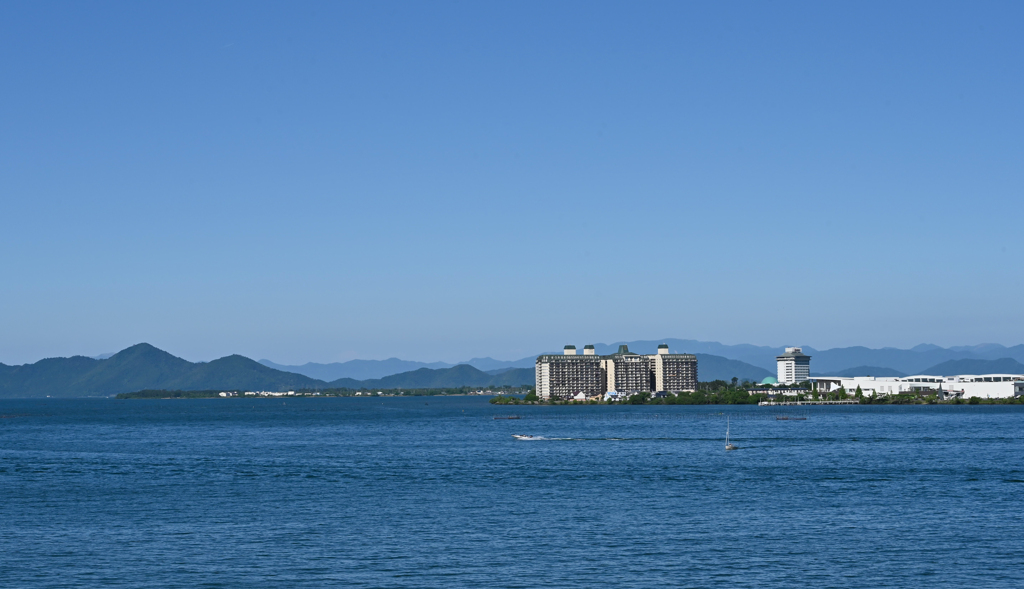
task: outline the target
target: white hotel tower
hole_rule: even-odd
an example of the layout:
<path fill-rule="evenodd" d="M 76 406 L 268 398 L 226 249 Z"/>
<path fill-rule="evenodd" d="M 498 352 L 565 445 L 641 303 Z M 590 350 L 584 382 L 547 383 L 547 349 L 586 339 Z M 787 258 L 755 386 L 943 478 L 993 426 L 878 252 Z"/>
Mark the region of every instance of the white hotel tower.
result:
<path fill-rule="evenodd" d="M 788 385 L 809 380 L 809 370 L 810 356 L 804 355 L 801 347 L 789 347 L 785 349 L 785 353 L 777 357 L 777 370 L 778 374 L 777 379 L 779 383 Z"/>

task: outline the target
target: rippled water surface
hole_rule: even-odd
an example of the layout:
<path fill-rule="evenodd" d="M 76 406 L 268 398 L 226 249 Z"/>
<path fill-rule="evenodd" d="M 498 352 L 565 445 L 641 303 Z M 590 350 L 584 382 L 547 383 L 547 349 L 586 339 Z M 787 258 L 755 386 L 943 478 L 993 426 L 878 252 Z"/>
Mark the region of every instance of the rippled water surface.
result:
<path fill-rule="evenodd" d="M 0 400 L 0 585 L 12 587 L 623 587 L 1023 587 L 1024 578 L 1024 407 L 814 407 L 797 411 L 750 407 L 493 407 L 482 398 L 428 398 L 247 400 Z M 727 414 L 738 451 L 723 451 Z M 516 442 L 513 432 L 550 438 Z M 782 414 L 808 417 L 805 421 L 774 419 Z M 507 413 L 521 415 L 520 420 L 494 420 Z"/>

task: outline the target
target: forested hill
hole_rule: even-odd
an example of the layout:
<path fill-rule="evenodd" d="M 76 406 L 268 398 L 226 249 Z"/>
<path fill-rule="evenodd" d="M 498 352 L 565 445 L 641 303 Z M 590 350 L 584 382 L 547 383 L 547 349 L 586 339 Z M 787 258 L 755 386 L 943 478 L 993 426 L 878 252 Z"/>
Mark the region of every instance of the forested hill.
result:
<path fill-rule="evenodd" d="M 99 360 L 81 356 L 45 359 L 35 363 L 18 366 L 4 366 L 0 371 L 0 397 L 74 397 L 107 396 L 146 389 L 189 390 L 216 389 L 228 390 L 241 388 L 263 390 L 282 390 L 323 387 L 325 383 L 301 375 L 272 369 L 242 356 L 232 355 L 206 363 L 193 363 L 174 356 L 151 345 L 143 343 L 128 348 L 106 359 Z"/>
<path fill-rule="evenodd" d="M 332 388 L 435 388 L 469 386 L 531 385 L 534 381 L 533 369 L 513 369 L 493 376 L 465 364 L 438 370 L 422 369 L 372 380 L 341 379 L 330 383 L 298 374 L 274 369 L 242 356 L 233 355 L 204 363 L 195 363 L 179 358 L 148 344 L 143 343 L 128 348 L 106 359 L 95 359 L 82 356 L 45 359 L 35 363 L 17 366 L 0 365 L 0 398 L 59 397 L 102 397 L 148 389 L 173 390 L 268 390 L 272 391 Z"/>

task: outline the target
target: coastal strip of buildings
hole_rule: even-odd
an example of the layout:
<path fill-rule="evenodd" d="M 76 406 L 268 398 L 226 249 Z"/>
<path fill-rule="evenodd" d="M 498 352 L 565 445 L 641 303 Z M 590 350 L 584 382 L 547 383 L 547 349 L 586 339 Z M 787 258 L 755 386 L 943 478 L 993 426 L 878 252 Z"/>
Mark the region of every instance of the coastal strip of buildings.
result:
<path fill-rule="evenodd" d="M 630 352 L 627 346 L 621 345 L 616 353 L 608 355 L 596 355 L 594 345 L 586 345 L 580 355 L 574 345 L 566 345 L 562 354 L 546 354 L 537 357 L 535 365 L 536 393 L 541 400 L 605 401 L 622 400 L 638 393 L 651 393 L 656 397 L 663 394 L 696 391 L 698 383 L 697 360 L 693 354 L 670 354 L 667 344 L 660 344 L 656 354 L 643 355 Z M 902 377 L 855 376 L 851 377 L 810 376 L 810 357 L 799 347 L 787 347 L 782 355 L 777 356 L 777 378 L 766 378 L 761 384 L 774 386 L 748 391 L 753 394 L 765 394 L 772 398 L 789 395 L 826 394 L 842 389 L 851 396 L 859 388 L 864 396 L 884 396 L 904 394 L 934 394 L 942 399 L 968 398 L 975 397 L 992 399 L 1024 396 L 1024 375 L 1014 374 L 959 375 L 951 376 L 918 375 Z M 777 384 L 788 388 L 774 388 Z"/>
<path fill-rule="evenodd" d="M 697 386 L 697 358 L 691 354 L 670 354 L 666 343 L 658 346 L 657 354 L 643 355 L 631 353 L 626 345 L 621 345 L 616 353 L 608 355 L 596 355 L 594 345 L 585 345 L 581 356 L 574 345 L 565 346 L 562 354 L 549 354 L 538 356 L 536 363 L 536 393 L 541 400 L 618 400 L 640 392 L 657 393 L 694 392 Z"/>
<path fill-rule="evenodd" d="M 806 382 L 820 394 L 842 389 L 851 394 L 859 387 L 865 396 L 883 396 L 911 393 L 935 394 L 941 398 L 1008 398 L 1024 396 L 1024 375 L 1014 374 L 958 375 L 951 376 L 917 375 L 902 377 L 885 377 L 863 376 L 848 377 L 810 376 L 810 356 L 803 353 L 800 347 L 790 347 L 777 357 L 777 384 L 789 385 Z M 765 389 L 769 393 L 775 392 Z"/>

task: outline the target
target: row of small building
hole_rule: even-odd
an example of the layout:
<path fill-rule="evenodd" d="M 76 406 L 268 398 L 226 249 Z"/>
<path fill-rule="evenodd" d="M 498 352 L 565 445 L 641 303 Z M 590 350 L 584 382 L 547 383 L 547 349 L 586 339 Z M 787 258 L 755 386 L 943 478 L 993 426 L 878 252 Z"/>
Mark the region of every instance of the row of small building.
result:
<path fill-rule="evenodd" d="M 841 388 L 851 394 L 859 387 L 865 396 L 882 396 L 911 393 L 916 394 L 934 394 L 942 398 L 1008 398 L 1024 396 L 1024 375 L 1014 374 L 959 375 L 949 376 L 919 375 L 901 377 L 884 377 L 862 376 L 848 377 L 810 376 L 810 356 L 803 354 L 801 347 L 787 348 L 785 353 L 777 357 L 777 383 L 786 385 L 808 382 L 819 394 L 833 392 Z M 772 384 L 769 378 L 762 384 Z M 773 394 L 777 391 L 764 390 Z"/>
<path fill-rule="evenodd" d="M 575 345 L 566 345 L 562 355 L 548 354 L 539 356 L 536 361 L 536 394 L 543 400 L 578 400 L 611 399 L 641 392 L 660 393 L 692 392 L 697 388 L 697 358 L 691 354 L 670 354 L 667 344 L 662 344 L 655 355 L 641 355 L 629 352 L 627 345 L 620 345 L 616 353 L 609 355 L 596 355 L 594 345 L 584 345 L 583 355 L 578 355 Z"/>
<path fill-rule="evenodd" d="M 275 397 L 286 396 L 294 396 L 296 395 L 295 391 L 275 392 L 277 391 L 247 391 L 240 393 L 236 391 L 230 391 L 226 392 L 220 392 L 219 397 L 225 397 L 240 396 L 240 394 L 244 396 L 271 396 Z"/>

